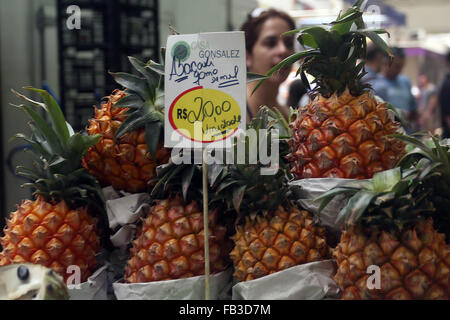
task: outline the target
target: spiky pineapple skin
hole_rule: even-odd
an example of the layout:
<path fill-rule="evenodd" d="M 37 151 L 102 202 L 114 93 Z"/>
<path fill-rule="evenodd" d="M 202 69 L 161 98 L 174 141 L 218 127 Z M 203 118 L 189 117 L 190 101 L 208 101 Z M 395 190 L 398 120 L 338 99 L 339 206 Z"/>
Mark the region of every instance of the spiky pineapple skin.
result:
<path fill-rule="evenodd" d="M 327 259 L 330 255 L 330 249 L 326 243 L 324 229 L 316 226 L 307 211 L 300 211 L 297 207 L 287 208 L 280 206 L 277 210 L 271 213 L 256 216 L 254 220 L 247 215 L 245 225 L 239 225 L 233 238 L 235 245 L 230 255 L 235 267 L 234 275 L 238 281 L 247 281 L 252 280 L 301 264 Z"/>
<path fill-rule="evenodd" d="M 52 269 L 63 277 L 65 282 L 70 275 L 66 273 L 68 267 L 72 265 L 79 266 L 81 273 L 81 281 L 85 282 L 97 266 L 96 255 L 101 250 L 97 226 L 97 220 L 89 215 L 86 208 L 70 209 L 64 201 L 54 204 L 47 202 L 39 196 L 35 201 L 27 200 L 22 202 L 17 211 L 13 212 L 7 222 L 4 232 L 4 237 L 0 238 L 0 243 L 3 249 L 0 255 L 0 266 L 18 263 L 28 263 L 39 264 Z"/>
<path fill-rule="evenodd" d="M 89 120 L 89 125 L 86 130 L 89 135 L 102 134 L 102 138 L 96 146 L 90 148 L 85 155 L 83 159 L 83 166 L 105 186 L 111 185 L 118 190 L 124 190 L 128 192 L 143 192 L 149 190 L 149 181 L 156 176 L 156 167 L 168 161 L 170 154 L 168 150 L 160 146 L 157 152 L 156 160 L 151 157 L 146 142 L 145 129 L 141 128 L 135 131 L 128 133 L 117 139 L 114 136 L 117 131 L 126 118 L 127 108 L 114 108 L 114 104 L 126 95 L 124 91 L 116 90 L 108 97 L 107 101 L 102 103 L 100 109 L 95 108 L 95 117 Z"/>
<path fill-rule="evenodd" d="M 339 96 L 335 94 L 328 98 L 319 95 L 305 107 L 299 110 L 298 118 L 290 124 L 292 135 L 290 142 L 291 153 L 287 156 L 291 164 L 291 171 L 297 179 L 329 177 L 362 179 L 371 178 L 374 173 L 393 168 L 404 153 L 404 144 L 387 136 L 398 131 L 400 125 L 391 119 L 385 103 L 378 103 L 371 93 L 367 91 L 357 97 L 352 96 L 348 89 Z"/>
<path fill-rule="evenodd" d="M 342 299 L 384 299 L 388 300 L 433 299 L 450 299 L 450 246 L 446 245 L 444 235 L 439 233 L 434 229 L 432 220 L 418 222 L 413 226 L 406 228 L 401 232 L 390 232 L 374 229 L 364 229 L 360 227 L 352 227 L 348 230 L 343 232 L 340 242 L 334 251 L 334 255 L 337 261 L 338 269 L 335 279 L 342 292 Z M 374 272 L 368 273 L 367 268 L 372 265 L 379 266 L 381 276 L 381 289 L 370 289 L 366 282 Z"/>
<path fill-rule="evenodd" d="M 203 215 L 196 202 L 186 204 L 178 195 L 176 197 L 156 201 L 143 220 L 141 227 L 130 251 L 130 258 L 125 268 L 125 282 L 130 283 L 137 283 L 168 280 L 204 275 L 204 238 Z M 215 273 L 225 270 L 229 263 L 228 255 L 232 245 L 231 240 L 226 236 L 227 231 L 225 227 L 216 223 L 219 214 L 218 210 L 214 210 L 209 213 L 209 220 L 210 272 Z"/>

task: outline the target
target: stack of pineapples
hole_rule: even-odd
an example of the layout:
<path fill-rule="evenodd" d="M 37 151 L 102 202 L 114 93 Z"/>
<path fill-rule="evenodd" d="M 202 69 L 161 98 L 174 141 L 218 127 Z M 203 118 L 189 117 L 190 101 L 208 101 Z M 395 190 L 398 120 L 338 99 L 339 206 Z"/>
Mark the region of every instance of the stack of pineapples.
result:
<path fill-rule="evenodd" d="M 107 231 L 97 224 L 99 219 L 104 222 L 103 196 L 99 184 L 81 165 L 81 158 L 88 148 L 98 143 L 101 137 L 97 135 L 87 136 L 74 132 L 70 125 L 66 122 L 60 108 L 48 92 L 31 88 L 27 88 L 40 94 L 43 102 L 34 101 L 16 92 L 16 95 L 24 100 L 24 104 L 17 107 L 25 112 L 30 118 L 31 137 L 19 133 L 16 137 L 24 140 L 32 147 L 27 150 L 33 161 L 33 168 L 18 167 L 18 173 L 30 181 L 27 185 L 33 189 L 34 200 L 25 200 L 11 215 L 4 230 L 4 236 L 0 241 L 3 250 L 0 254 L 0 265 L 27 263 L 40 264 L 52 269 L 67 279 L 73 271 L 67 273 L 70 266 L 79 266 L 81 274 L 81 281 L 85 281 L 97 267 L 96 256 L 101 248 L 101 230 L 105 236 Z M 50 118 L 52 125 L 47 124 L 39 111 L 43 111 Z"/>
<path fill-rule="evenodd" d="M 219 272 L 228 267 L 231 257 L 238 282 L 253 280 L 296 265 L 330 258 L 330 251 L 323 229 L 316 225 L 311 214 L 299 208 L 289 198 L 288 181 L 293 175 L 296 179 L 330 177 L 373 180 L 332 190 L 323 196 L 322 208 L 337 194 L 353 195 L 338 217 L 347 221 L 347 226 L 334 253 L 339 267 L 335 279 L 341 288 L 345 299 L 434 298 L 449 298 L 450 253 L 444 237 L 435 230 L 436 226 L 448 233 L 449 159 L 449 149 L 435 141 L 434 149 L 413 138 L 396 135 L 400 125 L 394 121 L 385 103 L 377 102 L 367 86 L 360 81 L 363 71 L 367 37 L 390 54 L 389 50 L 378 34 L 384 30 L 365 30 L 359 0 L 355 5 L 330 24 L 296 30 L 300 44 L 311 48 L 287 58 L 269 72 L 269 76 L 282 67 L 302 59 L 298 73 L 307 84 L 306 72 L 315 78 L 314 99 L 297 113 L 287 129 L 280 113 L 263 107 L 248 128 L 290 131 L 286 157 L 289 166 L 282 166 L 274 176 L 260 176 L 261 165 L 237 164 L 210 168 L 210 256 L 212 272 Z M 48 266 L 66 277 L 67 266 L 80 265 L 84 281 L 96 266 L 95 254 L 100 250 L 100 229 L 94 216 L 101 217 L 103 199 L 99 188 L 100 184 L 131 192 L 152 192 L 154 202 L 142 219 L 125 269 L 124 280 L 129 283 L 157 281 L 183 278 L 204 274 L 204 231 L 201 212 L 202 202 L 200 168 L 195 165 L 168 165 L 158 177 L 155 167 L 168 162 L 169 151 L 163 147 L 162 135 L 164 111 L 161 75 L 148 64 L 129 58 L 138 75 L 118 73 L 112 75 L 124 89 L 114 91 L 96 112 L 87 129 L 88 136 L 74 133 L 56 103 L 47 92 L 39 91 L 45 103 L 36 102 L 20 95 L 26 103 L 46 110 L 52 122 L 52 127 L 29 105 L 20 106 L 31 118 L 31 137 L 18 135 L 31 145 L 35 168 L 20 168 L 20 173 L 30 179 L 37 198 L 23 202 L 11 216 L 2 239 L 1 264 L 29 262 Z M 367 288 L 367 267 L 377 264 L 381 271 L 381 286 L 373 290 Z M 405 154 L 405 142 L 421 148 L 421 152 L 409 153 L 402 162 L 403 170 L 393 169 Z M 430 218 L 436 215 L 435 226 Z"/>
<path fill-rule="evenodd" d="M 322 210 L 338 193 L 352 196 L 336 218 L 346 221 L 347 226 L 334 253 L 339 267 L 335 279 L 342 291 L 343 299 L 448 299 L 450 295 L 450 248 L 445 242 L 445 236 L 436 232 L 437 227 L 448 233 L 449 213 L 445 207 L 449 181 L 449 147 L 444 148 L 435 137 L 433 149 L 417 139 L 396 134 L 400 124 L 393 121 L 385 103 L 378 103 L 370 92 L 368 84 L 361 83 L 364 63 L 357 60 L 365 57 L 367 36 L 390 56 L 390 50 L 379 36 L 385 30 L 366 30 L 362 18 L 361 1 L 357 1 L 354 6 L 329 25 L 303 28 L 289 33 L 299 33 L 298 40 L 302 46 L 309 46 L 308 50 L 292 55 L 270 70 L 269 75 L 295 61 L 302 59 L 298 72 L 308 86 L 307 73 L 313 76 L 316 86 L 312 92 L 315 97 L 306 107 L 300 109 L 291 123 L 290 153 L 287 158 L 291 166 L 291 171 L 297 179 L 326 177 L 362 179 L 374 179 L 336 188 L 320 197 Z M 368 271 L 371 266 L 379 267 L 380 273 L 379 285 L 371 289 Z M 405 142 L 420 149 L 405 156 Z M 404 155 L 402 162 L 403 170 L 393 169 Z M 437 221 L 434 225 L 431 216 Z"/>

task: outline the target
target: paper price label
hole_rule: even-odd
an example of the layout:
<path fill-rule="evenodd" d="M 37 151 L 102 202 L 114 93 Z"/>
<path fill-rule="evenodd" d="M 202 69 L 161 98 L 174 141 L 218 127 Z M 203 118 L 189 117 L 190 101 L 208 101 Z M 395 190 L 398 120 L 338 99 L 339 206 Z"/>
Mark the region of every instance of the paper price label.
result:
<path fill-rule="evenodd" d="M 195 87 L 184 92 L 177 97 L 172 104 L 169 111 L 169 119 L 171 126 L 187 139 L 192 141 L 210 143 L 226 139 L 235 133 L 241 122 L 242 115 L 239 105 L 233 97 L 222 91 L 200 87 Z"/>
<path fill-rule="evenodd" d="M 206 33 L 190 35 L 179 35 L 169 36 L 166 53 L 165 88 L 166 121 L 165 130 L 165 143 L 166 147 L 200 148 L 212 143 L 226 140 L 234 135 L 239 128 L 245 129 L 246 121 L 246 110 L 245 105 L 246 83 L 245 48 L 244 36 L 243 32 L 228 32 L 224 33 Z"/>

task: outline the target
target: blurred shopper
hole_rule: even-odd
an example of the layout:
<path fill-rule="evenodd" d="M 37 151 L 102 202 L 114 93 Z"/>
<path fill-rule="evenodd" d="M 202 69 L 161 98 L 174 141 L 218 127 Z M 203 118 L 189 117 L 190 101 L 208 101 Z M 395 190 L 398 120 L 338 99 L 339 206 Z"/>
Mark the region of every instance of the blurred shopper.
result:
<path fill-rule="evenodd" d="M 438 128 L 441 126 L 441 121 L 439 105 L 438 98 L 438 91 L 435 85 L 430 82 L 428 76 L 424 74 L 421 74 L 418 79 L 418 84 L 420 91 L 420 95 L 418 103 L 419 107 L 419 122 L 421 130 L 434 132 Z"/>
<path fill-rule="evenodd" d="M 378 47 L 372 43 L 368 45 L 366 57 L 365 70 L 367 73 L 361 80 L 362 82 L 372 84 L 377 77 L 381 70 L 386 60 L 386 56 L 384 52 Z"/>
<path fill-rule="evenodd" d="M 443 129 L 443 136 L 446 138 L 450 138 L 450 53 L 449 51 L 446 57 L 447 67 L 447 74 L 442 85 L 439 95 L 439 100 L 441 108 L 441 113 Z"/>
<path fill-rule="evenodd" d="M 405 64 L 405 54 L 403 49 L 399 48 L 391 48 L 395 58 L 391 62 L 387 59 L 384 61 L 380 75 L 372 82 L 372 87 L 377 95 L 401 111 L 409 124 L 407 131 L 411 132 L 418 130 L 417 115 L 417 104 L 415 99 L 411 92 L 411 81 L 405 76 L 400 74 Z"/>
<path fill-rule="evenodd" d="M 242 25 L 241 30 L 245 32 L 247 59 L 247 67 L 248 71 L 260 74 L 265 74 L 274 66 L 290 55 L 294 53 L 294 36 L 288 36 L 281 37 L 282 33 L 295 29 L 295 23 L 290 16 L 283 12 L 272 9 L 267 10 L 263 9 L 255 9 L 248 17 L 246 22 Z M 263 83 L 253 95 L 252 92 L 256 85 L 256 82 L 250 83 L 247 87 L 247 117 L 250 121 L 256 114 L 261 106 L 267 106 L 271 108 L 276 108 L 284 115 L 286 119 L 289 117 L 289 108 L 278 103 L 277 99 L 279 87 L 282 82 L 286 80 L 290 72 L 291 65 L 277 72 Z"/>
<path fill-rule="evenodd" d="M 302 80 L 298 79 L 295 79 L 291 84 L 289 88 L 289 94 L 287 104 L 288 107 L 291 107 L 295 109 L 299 108 L 301 99 L 307 92 L 307 90 Z"/>

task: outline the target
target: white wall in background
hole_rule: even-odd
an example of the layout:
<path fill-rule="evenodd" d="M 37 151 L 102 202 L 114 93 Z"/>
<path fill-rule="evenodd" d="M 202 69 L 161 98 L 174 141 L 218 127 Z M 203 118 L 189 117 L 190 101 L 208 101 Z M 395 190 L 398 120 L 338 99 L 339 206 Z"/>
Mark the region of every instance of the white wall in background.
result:
<path fill-rule="evenodd" d="M 6 157 L 13 147 L 21 144 L 21 142 L 8 143 L 9 138 L 18 132 L 28 132 L 27 121 L 22 113 L 8 104 L 21 102 L 10 92 L 11 87 L 17 90 L 25 86 L 41 87 L 41 73 L 39 43 L 36 16 L 38 8 L 44 4 L 47 17 L 56 17 L 56 0 L 0 0 L 0 110 L 3 120 L 0 124 L 0 129 L 3 133 L 4 157 L 1 161 L 0 165 L 4 165 Z M 168 25 L 172 24 L 179 32 L 188 33 L 215 31 L 223 31 L 227 30 L 226 11 L 226 0 L 159 0 L 160 25 L 160 42 L 164 47 L 169 32 Z M 56 94 L 59 94 L 58 69 L 58 50 L 56 25 L 46 28 L 46 65 L 47 81 Z M 13 210 L 20 201 L 29 197 L 30 193 L 28 189 L 23 189 L 19 186 L 25 181 L 13 176 L 5 167 L 5 191 L 7 212 L 0 212 L 0 214 L 5 214 Z M 258 6 L 257 0 L 230 0 L 232 9 L 232 24 L 235 30 L 239 28 L 249 12 Z M 15 164 L 24 163 L 27 157 L 20 153 L 15 158 Z"/>
<path fill-rule="evenodd" d="M 167 38 L 170 33 L 168 26 L 172 25 L 178 32 L 186 34 L 190 33 L 227 31 L 226 10 L 228 0 L 165 0 L 159 2 L 160 24 L 160 42 L 161 46 L 165 46 Z M 232 24 L 235 30 L 238 30 L 241 25 L 250 11 L 258 6 L 257 0 L 230 0 L 232 12 Z"/>
<path fill-rule="evenodd" d="M 9 144 L 8 139 L 18 132 L 28 133 L 27 121 L 22 112 L 9 105 L 9 103 L 19 104 L 20 100 L 11 93 L 11 87 L 20 92 L 22 87 L 29 86 L 41 87 L 39 57 L 38 36 L 36 25 L 36 12 L 40 5 L 49 6 L 45 9 L 51 14 L 52 10 L 56 10 L 54 0 L 16 0 L 12 1 L 0 1 L 0 103 L 3 122 L 0 124 L 3 136 L 4 158 L 0 164 L 4 166 L 6 159 L 11 149 L 24 143 L 17 141 Z M 58 59 L 56 27 L 47 28 L 46 37 L 47 80 L 55 92 L 59 92 L 58 81 Z M 19 186 L 26 181 L 16 177 L 5 167 L 5 191 L 7 212 L 1 214 L 6 214 L 15 209 L 15 205 L 30 196 L 30 191 Z M 20 153 L 14 157 L 15 165 L 26 162 L 27 157 Z"/>

